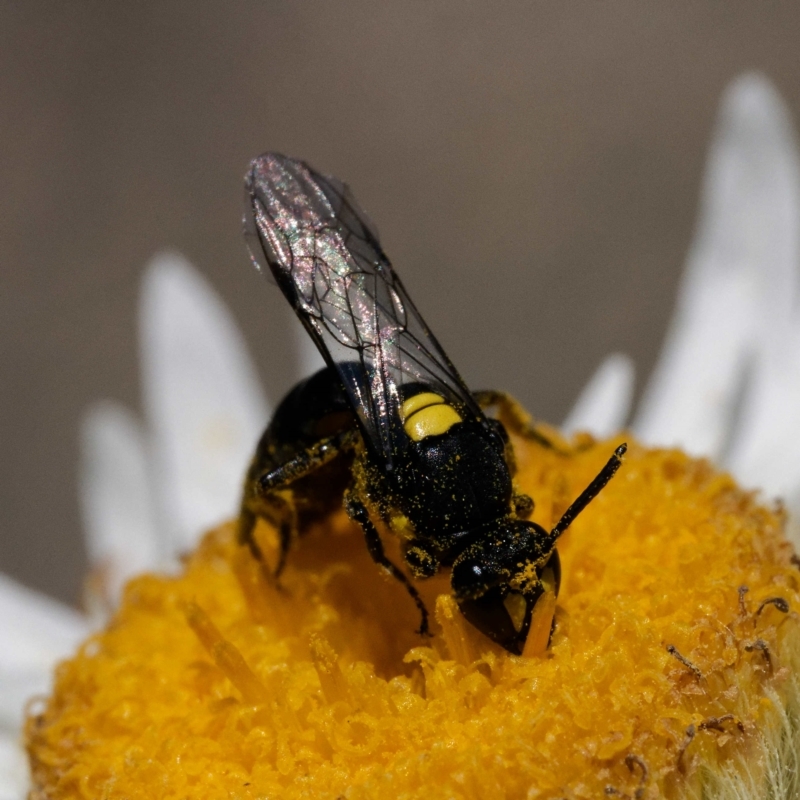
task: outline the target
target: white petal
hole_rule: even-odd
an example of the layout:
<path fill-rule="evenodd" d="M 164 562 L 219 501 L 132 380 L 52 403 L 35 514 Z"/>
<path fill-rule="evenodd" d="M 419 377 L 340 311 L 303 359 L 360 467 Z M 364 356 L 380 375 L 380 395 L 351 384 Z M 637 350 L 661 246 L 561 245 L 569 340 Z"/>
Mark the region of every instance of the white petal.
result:
<path fill-rule="evenodd" d="M 242 338 L 227 309 L 207 282 L 178 254 L 164 254 L 154 258 L 145 277 L 141 307 L 142 363 L 146 405 L 154 439 L 160 497 L 176 551 L 191 548 L 204 530 L 237 512 L 241 483 L 254 446 L 268 418 L 267 406 Z"/>
<path fill-rule="evenodd" d="M 41 594 L 26 588 L 0 573 L 0 729 L 11 730 L 18 728 L 21 721 L 23 706 L 32 695 L 46 693 L 49 689 L 53 667 L 58 660 L 70 655 L 89 633 L 89 625 L 86 619 L 71 609 Z"/>
<path fill-rule="evenodd" d="M 29 773 L 26 754 L 19 740 L 19 733 L 15 735 L 0 736 L 0 800 L 23 800 L 27 797 L 30 786 Z"/>
<path fill-rule="evenodd" d="M 78 643 L 89 634 L 89 626 L 83 615 L 48 597 L 23 586 L 0 572 L 0 670 L 22 668 L 34 664 L 49 663 L 71 652 Z"/>
<path fill-rule="evenodd" d="M 753 381 L 742 408 L 739 427 L 732 445 L 727 465 L 740 481 L 749 486 L 762 488 L 770 494 L 784 496 L 796 512 L 800 491 L 800 319 L 795 315 L 794 320 L 763 320 L 766 331 L 752 371 Z"/>
<path fill-rule="evenodd" d="M 28 667 L 24 670 L 19 672 L 0 670 L 0 730 L 6 734 L 19 733 L 24 720 L 25 710 L 30 700 L 34 698 L 43 698 L 51 693 L 55 666 L 60 659 L 56 659 L 48 664 Z"/>
<path fill-rule="evenodd" d="M 797 303 L 800 283 L 800 158 L 788 110 L 773 91 L 771 95 L 774 131 L 772 139 L 763 145 L 771 151 L 773 173 L 770 177 L 773 187 L 772 201 L 767 209 L 773 218 L 770 262 L 765 263 L 765 270 L 774 275 L 775 285 L 759 309 L 757 321 L 757 347 L 751 371 L 752 379 L 742 409 L 731 447 L 727 465 L 744 484 L 764 488 L 767 492 L 797 498 L 800 487 L 800 333 L 800 316 Z"/>
<path fill-rule="evenodd" d="M 107 594 L 104 600 L 113 606 L 119 598 L 123 584 L 136 573 L 158 568 L 166 558 L 165 542 L 159 540 L 154 520 L 145 434 L 138 422 L 128 410 L 118 404 L 107 401 L 92 406 L 84 417 L 81 428 L 80 497 L 89 559 Z"/>
<path fill-rule="evenodd" d="M 726 92 L 711 147 L 701 206 L 700 220 L 678 296 L 677 306 L 662 354 L 646 390 L 634 428 L 641 438 L 653 444 L 677 444 L 694 453 L 718 457 L 728 442 L 748 359 L 752 356 L 765 307 L 777 314 L 791 302 L 793 281 L 790 265 L 793 245 L 785 236 L 795 202 L 794 157 L 791 126 L 779 97 L 766 79 L 751 73 L 736 80 Z"/>
<path fill-rule="evenodd" d="M 570 435 L 579 431 L 587 431 L 600 438 L 610 436 L 622 428 L 629 413 L 633 395 L 635 372 L 634 365 L 630 358 L 618 353 L 607 357 L 594 374 L 578 398 L 562 426 L 564 433 Z"/>

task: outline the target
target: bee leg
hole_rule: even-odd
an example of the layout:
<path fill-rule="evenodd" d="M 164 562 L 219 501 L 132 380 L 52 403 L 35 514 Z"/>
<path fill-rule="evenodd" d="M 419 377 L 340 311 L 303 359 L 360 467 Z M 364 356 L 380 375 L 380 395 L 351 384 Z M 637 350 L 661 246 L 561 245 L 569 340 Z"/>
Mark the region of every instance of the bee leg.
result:
<path fill-rule="evenodd" d="M 245 544 L 248 548 L 255 559 L 262 562 L 264 561 L 263 554 L 254 537 L 253 534 L 257 521 L 257 515 L 255 514 L 243 504 L 240 512 L 238 524 L 238 540 L 240 544 Z"/>
<path fill-rule="evenodd" d="M 278 561 L 273 577 L 278 578 L 283 571 L 297 524 L 293 503 L 280 496 L 278 490 L 287 488 L 290 484 L 323 467 L 335 458 L 344 450 L 352 446 L 355 435 L 351 429 L 320 440 L 304 450 L 292 459 L 260 475 L 255 479 L 254 488 L 259 506 L 270 505 L 270 510 L 266 517 L 278 528 Z M 239 540 L 246 543 L 255 557 L 264 564 L 264 557 L 253 536 L 257 516 L 243 506 L 239 524 Z"/>
<path fill-rule="evenodd" d="M 439 570 L 441 565 L 439 559 L 425 547 L 423 543 L 416 540 L 411 540 L 406 543 L 404 555 L 406 563 L 410 568 L 414 577 L 422 579 L 433 577 Z"/>
<path fill-rule="evenodd" d="M 285 566 L 296 525 L 295 517 L 292 505 L 285 499 L 274 494 L 262 499 L 256 511 L 252 510 L 246 503 L 242 504 L 239 520 L 239 542 L 246 545 L 255 559 L 261 564 L 267 578 L 277 581 Z M 269 570 L 267 561 L 254 535 L 257 521 L 261 516 L 277 528 L 279 541 L 277 564 L 273 571 Z"/>
<path fill-rule="evenodd" d="M 531 517 L 534 510 L 535 504 L 533 498 L 526 494 L 515 492 L 512 497 L 512 505 L 518 518 L 527 520 Z"/>
<path fill-rule="evenodd" d="M 261 474 L 256 480 L 261 495 L 267 495 L 273 490 L 284 487 L 318 469 L 330 462 L 344 450 L 351 446 L 355 439 L 355 431 L 348 430 L 320 440 L 301 452 L 294 458 L 265 473 Z"/>
<path fill-rule="evenodd" d="M 370 519 L 368 511 L 364 504 L 348 493 L 345 498 L 345 509 L 349 517 L 360 525 L 364 534 L 369 553 L 375 563 L 383 568 L 393 577 L 402 583 L 414 601 L 421 614 L 421 623 L 417 633 L 424 636 L 429 636 L 428 611 L 421 597 L 406 575 L 392 562 L 386 557 L 380 535 Z"/>
<path fill-rule="evenodd" d="M 353 446 L 356 436 L 354 430 L 347 430 L 316 442 L 285 463 L 249 478 L 242 503 L 239 524 L 239 541 L 247 545 L 255 558 L 265 565 L 266 561 L 253 534 L 258 517 L 263 517 L 277 528 L 279 537 L 278 561 L 272 576 L 277 580 L 284 568 L 297 525 L 294 503 L 283 495 L 293 482 L 324 466 L 345 450 Z"/>
<path fill-rule="evenodd" d="M 281 520 L 278 526 L 279 544 L 278 560 L 273 575 L 276 581 L 281 575 L 286 564 L 288 554 L 296 527 L 295 515 L 292 506 L 283 501 L 283 512 Z"/>
<path fill-rule="evenodd" d="M 500 421 L 512 432 L 522 437 L 536 442 L 545 447 L 566 455 L 570 452 L 559 444 L 553 441 L 538 429 L 533 418 L 516 399 L 504 392 L 497 390 L 481 390 L 473 393 L 474 398 L 482 409 L 494 406 L 498 409 Z"/>

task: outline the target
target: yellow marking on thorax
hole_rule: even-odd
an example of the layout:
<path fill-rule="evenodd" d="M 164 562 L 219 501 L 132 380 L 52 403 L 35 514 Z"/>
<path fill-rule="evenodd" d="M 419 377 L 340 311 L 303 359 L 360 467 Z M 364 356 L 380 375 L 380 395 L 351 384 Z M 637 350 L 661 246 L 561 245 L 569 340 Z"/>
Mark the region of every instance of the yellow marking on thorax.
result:
<path fill-rule="evenodd" d="M 432 392 L 421 392 L 405 400 L 400 409 L 401 418 L 404 422 L 417 412 L 428 406 L 440 404 L 444 404 L 444 398 L 437 394 Z"/>
<path fill-rule="evenodd" d="M 431 435 L 438 435 L 447 432 L 453 424 L 463 421 L 460 415 L 438 394 L 431 392 L 422 392 L 405 400 L 400 409 L 400 416 L 404 423 L 404 430 L 411 439 L 417 442 Z"/>

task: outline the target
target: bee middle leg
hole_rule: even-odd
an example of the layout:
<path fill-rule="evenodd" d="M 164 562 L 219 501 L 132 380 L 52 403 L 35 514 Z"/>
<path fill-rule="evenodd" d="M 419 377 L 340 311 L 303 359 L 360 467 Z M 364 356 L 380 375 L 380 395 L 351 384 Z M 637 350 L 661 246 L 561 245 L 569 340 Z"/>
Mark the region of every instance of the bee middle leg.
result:
<path fill-rule="evenodd" d="M 429 615 L 423 600 L 406 575 L 386 556 L 380 535 L 371 520 L 366 506 L 360 501 L 354 497 L 352 493 L 348 493 L 345 498 L 345 509 L 350 519 L 358 523 L 363 531 L 369 553 L 375 563 L 382 567 L 393 577 L 402 583 L 414 601 L 421 615 L 421 622 L 417 633 L 424 636 L 430 636 L 428 620 Z"/>

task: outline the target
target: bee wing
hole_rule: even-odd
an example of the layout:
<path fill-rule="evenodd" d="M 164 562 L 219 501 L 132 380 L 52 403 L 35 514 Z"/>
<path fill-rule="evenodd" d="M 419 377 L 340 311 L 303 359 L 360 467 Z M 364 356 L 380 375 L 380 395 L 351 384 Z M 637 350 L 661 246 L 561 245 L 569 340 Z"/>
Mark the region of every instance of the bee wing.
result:
<path fill-rule="evenodd" d="M 437 391 L 466 417 L 484 418 L 473 396 L 417 311 L 380 245 L 375 228 L 355 202 L 348 187 L 336 179 L 318 174 L 301 161 L 270 153 L 254 158 L 246 177 L 246 204 L 245 229 L 254 263 L 264 273 L 268 267 L 330 366 L 337 370 L 371 450 L 391 470 L 393 454 L 407 446 L 399 411 L 405 391 L 418 383 Z"/>

